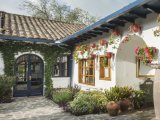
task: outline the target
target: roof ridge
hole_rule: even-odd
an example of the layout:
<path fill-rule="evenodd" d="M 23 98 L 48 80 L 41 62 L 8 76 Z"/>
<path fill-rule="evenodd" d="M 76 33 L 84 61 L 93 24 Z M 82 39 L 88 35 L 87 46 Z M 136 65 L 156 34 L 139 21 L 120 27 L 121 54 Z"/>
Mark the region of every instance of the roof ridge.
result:
<path fill-rule="evenodd" d="M 49 19 L 41 18 L 33 16 L 25 15 L 18 14 L 14 13 L 10 13 L 5 11 L 0 11 L 0 13 L 9 14 L 15 15 L 18 16 L 30 17 L 31 18 L 38 19 L 47 20 L 55 22 L 62 23 L 66 24 L 73 25 L 85 26 L 85 24 L 73 23 L 66 22 L 62 21 L 60 21 Z"/>

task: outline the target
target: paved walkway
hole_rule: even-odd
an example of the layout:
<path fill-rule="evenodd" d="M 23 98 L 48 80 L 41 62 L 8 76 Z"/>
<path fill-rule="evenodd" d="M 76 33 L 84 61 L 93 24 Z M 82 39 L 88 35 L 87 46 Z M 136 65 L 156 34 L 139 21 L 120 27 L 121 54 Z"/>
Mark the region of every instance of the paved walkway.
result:
<path fill-rule="evenodd" d="M 152 109 L 147 110 L 143 111 L 139 111 L 125 115 L 120 115 L 116 117 L 111 117 L 107 114 L 103 114 L 87 115 L 77 117 L 70 114 L 71 113 L 66 113 L 60 108 L 55 104 L 51 101 L 43 97 L 32 97 L 26 98 L 28 97 L 25 97 L 21 98 L 16 98 L 16 100 L 14 102 L 5 104 L 0 104 L 0 120 L 151 120 L 154 116 L 154 110 Z"/>

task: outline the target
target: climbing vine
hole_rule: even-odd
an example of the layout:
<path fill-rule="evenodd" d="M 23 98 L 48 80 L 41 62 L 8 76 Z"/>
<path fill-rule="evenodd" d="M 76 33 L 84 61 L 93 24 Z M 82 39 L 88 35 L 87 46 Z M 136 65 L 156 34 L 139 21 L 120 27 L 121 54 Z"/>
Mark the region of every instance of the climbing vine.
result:
<path fill-rule="evenodd" d="M 14 57 L 16 53 L 21 52 L 37 51 L 41 53 L 41 55 L 43 55 L 45 63 L 45 74 L 44 72 L 45 78 L 45 83 L 46 87 L 45 89 L 46 93 L 45 94 L 46 96 L 50 96 L 52 91 L 53 86 L 52 83 L 51 76 L 52 78 L 53 68 L 53 64 L 55 63 L 57 56 L 61 53 L 66 52 L 66 49 L 63 49 L 56 46 L 52 46 L 41 44 L 21 43 L 23 42 L 1 42 L 0 45 L 0 51 L 2 54 L 4 62 L 4 71 L 6 75 L 10 76 L 14 76 L 14 69 L 15 59 Z"/>

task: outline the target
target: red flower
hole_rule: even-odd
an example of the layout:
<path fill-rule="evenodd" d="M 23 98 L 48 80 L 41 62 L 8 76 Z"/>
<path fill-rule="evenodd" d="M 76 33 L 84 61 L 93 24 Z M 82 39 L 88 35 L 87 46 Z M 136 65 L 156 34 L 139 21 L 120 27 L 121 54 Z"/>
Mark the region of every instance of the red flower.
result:
<path fill-rule="evenodd" d="M 147 47 L 144 49 L 145 53 L 149 53 L 149 49 Z"/>
<path fill-rule="evenodd" d="M 138 54 L 139 48 L 138 46 L 137 49 L 136 47 L 134 51 L 137 55 Z"/>
<path fill-rule="evenodd" d="M 81 51 L 78 53 L 81 55 L 83 55 L 83 52 Z"/>

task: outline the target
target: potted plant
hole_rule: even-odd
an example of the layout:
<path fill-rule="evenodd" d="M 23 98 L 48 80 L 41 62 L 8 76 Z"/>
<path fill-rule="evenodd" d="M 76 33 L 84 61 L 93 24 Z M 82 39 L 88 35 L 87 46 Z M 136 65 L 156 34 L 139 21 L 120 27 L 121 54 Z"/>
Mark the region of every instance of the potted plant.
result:
<path fill-rule="evenodd" d="M 96 54 L 93 54 L 92 52 L 91 57 L 92 58 L 94 58 L 92 59 L 96 58 Z"/>
<path fill-rule="evenodd" d="M 119 111 L 119 106 L 115 101 L 112 101 L 108 102 L 108 103 L 106 107 L 107 107 L 107 110 L 110 116 L 117 116 Z"/>
<path fill-rule="evenodd" d="M 154 57 L 157 50 L 155 47 L 140 47 L 142 48 L 138 47 L 137 48 L 136 47 L 134 51 L 135 53 L 137 58 L 139 58 L 144 64 L 151 63 Z"/>
<path fill-rule="evenodd" d="M 113 36 L 120 36 L 120 31 L 118 29 L 114 29 L 111 34 Z"/>
<path fill-rule="evenodd" d="M 96 44 L 95 43 L 91 43 L 93 44 L 90 44 L 91 49 L 92 48 L 96 48 Z"/>
<path fill-rule="evenodd" d="M 102 62 L 103 66 L 106 67 L 108 66 L 108 58 L 107 57 L 103 57 Z"/>
<path fill-rule="evenodd" d="M 130 39 L 130 35 L 128 35 L 124 37 L 122 41 L 122 43 L 125 43 L 129 41 Z"/>
<path fill-rule="evenodd" d="M 141 32 L 141 26 L 139 24 L 135 23 L 133 24 L 129 27 L 131 33 L 132 32 L 134 33 Z"/>
<path fill-rule="evenodd" d="M 126 98 L 122 99 L 118 102 L 118 103 L 120 107 L 121 112 L 125 112 L 128 111 L 129 105 L 130 107 L 131 101 L 128 99 L 124 99 Z"/>
<path fill-rule="evenodd" d="M 101 41 L 99 42 L 101 46 L 109 45 L 108 44 L 108 42 L 106 40 L 102 39 L 103 40 L 99 40 Z"/>
<path fill-rule="evenodd" d="M 109 39 L 109 44 L 111 45 L 115 43 L 116 42 L 115 39 L 117 36 L 120 36 L 120 31 L 117 29 L 116 29 L 112 31 L 111 34 L 110 38 Z"/>
<path fill-rule="evenodd" d="M 106 54 L 107 58 L 111 59 L 109 58 L 111 58 L 113 53 L 111 52 L 107 52 Z"/>
<path fill-rule="evenodd" d="M 89 49 L 88 45 L 77 45 L 74 52 L 74 55 L 73 55 L 76 62 L 77 62 L 85 56 L 86 59 L 86 52 L 87 54 L 89 50 L 87 49 Z"/>

